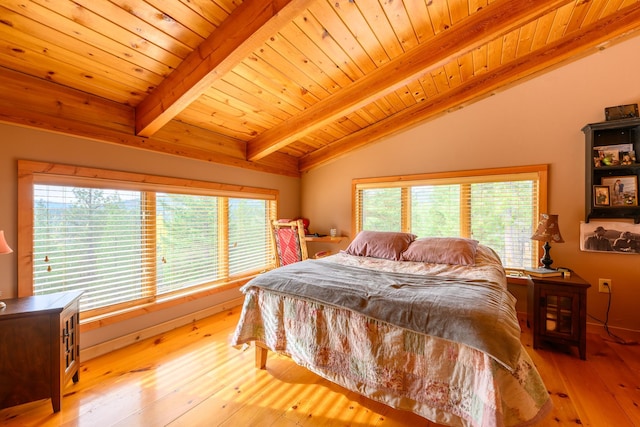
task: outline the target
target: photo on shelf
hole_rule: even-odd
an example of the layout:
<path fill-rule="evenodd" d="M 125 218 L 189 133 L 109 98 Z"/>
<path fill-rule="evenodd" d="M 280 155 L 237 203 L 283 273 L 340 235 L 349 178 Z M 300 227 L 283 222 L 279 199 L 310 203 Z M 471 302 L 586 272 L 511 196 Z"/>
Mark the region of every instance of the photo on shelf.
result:
<path fill-rule="evenodd" d="M 637 197 L 638 199 L 638 179 L 636 175 L 629 175 L 627 176 L 619 176 L 603 177 L 601 180 L 601 186 L 608 186 L 610 189 L 610 206 L 616 206 L 620 207 L 625 206 L 637 206 L 638 204 Z"/>
<path fill-rule="evenodd" d="M 608 221 L 590 221 L 588 224 L 583 221 L 580 225 L 580 250 L 592 252 L 603 252 L 629 254 L 640 254 L 640 224 L 635 224 L 626 222 Z"/>
<path fill-rule="evenodd" d="M 623 165 L 631 165 L 636 163 L 636 160 L 635 151 L 622 151 L 621 154 L 620 164 Z"/>
<path fill-rule="evenodd" d="M 594 165 L 596 168 L 610 166 L 616 166 L 621 164 L 622 154 L 632 152 L 633 148 L 633 144 L 615 144 L 617 145 L 597 146 L 593 146 L 593 153 Z"/>
<path fill-rule="evenodd" d="M 593 198 L 595 207 L 606 207 L 610 206 L 610 190 L 609 186 L 603 185 L 594 185 L 593 193 L 594 192 Z"/>

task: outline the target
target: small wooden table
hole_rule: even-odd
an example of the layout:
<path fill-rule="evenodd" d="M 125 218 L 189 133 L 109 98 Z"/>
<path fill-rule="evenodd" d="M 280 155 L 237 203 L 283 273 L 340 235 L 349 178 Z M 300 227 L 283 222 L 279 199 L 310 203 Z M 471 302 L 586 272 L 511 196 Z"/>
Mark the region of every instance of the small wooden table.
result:
<path fill-rule="evenodd" d="M 562 344 L 578 346 L 580 358 L 586 360 L 586 322 L 587 290 L 591 285 L 575 273 L 571 273 L 570 277 L 566 278 L 560 277 L 549 277 L 545 278 L 531 277 L 531 282 L 528 294 L 528 316 L 527 323 L 533 326 L 533 348 L 539 348 L 543 342 L 553 342 Z"/>
<path fill-rule="evenodd" d="M 306 242 L 327 243 L 338 243 L 342 241 L 344 237 L 342 236 L 315 236 L 309 235 L 304 237 Z"/>
<path fill-rule="evenodd" d="M 3 300 L 7 307 L 0 310 L 0 409 L 40 399 L 51 398 L 54 413 L 60 411 L 62 391 L 67 382 L 72 379 L 75 384 L 79 379 L 80 352 L 79 341 L 79 301 L 82 291 L 75 291 Z"/>

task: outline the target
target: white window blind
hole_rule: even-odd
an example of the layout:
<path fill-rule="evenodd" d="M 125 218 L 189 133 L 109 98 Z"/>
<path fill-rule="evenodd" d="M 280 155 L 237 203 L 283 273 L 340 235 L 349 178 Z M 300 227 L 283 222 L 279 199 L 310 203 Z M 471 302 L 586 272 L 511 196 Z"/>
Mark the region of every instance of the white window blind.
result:
<path fill-rule="evenodd" d="M 157 266 L 157 293 L 162 294 L 188 287 L 216 281 L 219 277 L 219 256 L 216 244 L 218 240 L 218 197 L 177 194 L 158 193 L 156 198 Z"/>
<path fill-rule="evenodd" d="M 419 237 L 463 237 L 472 238 L 492 248 L 499 254 L 504 265 L 510 268 L 534 267 L 538 264 L 537 242 L 531 240 L 537 221 L 541 205 L 546 206 L 546 200 L 542 201 L 540 182 L 546 182 L 546 166 L 525 168 L 521 171 L 509 169 L 510 173 L 499 170 L 465 172 L 456 177 L 454 173 L 414 175 L 416 176 L 358 180 L 354 181 L 356 204 L 354 210 L 356 230 L 399 231 L 411 232 Z"/>
<path fill-rule="evenodd" d="M 410 231 L 415 234 L 421 236 L 432 236 L 436 237 L 455 236 L 462 236 L 461 223 L 461 208 L 464 202 L 460 197 L 461 191 L 460 185 L 432 185 L 422 186 L 418 185 L 411 187 L 411 223 Z"/>
<path fill-rule="evenodd" d="M 33 184 L 33 199 L 29 205 L 33 210 L 33 232 L 32 293 L 36 295 L 82 289 L 81 310 L 90 315 L 104 314 L 124 308 L 153 302 L 160 297 L 203 289 L 247 277 L 275 266 L 270 235 L 271 220 L 275 219 L 277 208 L 273 190 L 254 189 L 243 197 L 243 191 L 231 186 L 225 191 L 219 183 L 212 192 L 205 188 L 181 188 L 178 192 L 156 191 L 153 187 L 169 187 L 140 184 L 141 190 L 132 190 L 138 183 L 54 176 L 49 181 L 45 175 L 38 175 L 38 182 Z M 141 176 L 140 181 L 150 181 L 149 176 Z"/>
<path fill-rule="evenodd" d="M 539 242 L 531 240 L 538 220 L 538 182 L 534 179 L 519 181 L 506 181 L 491 183 L 481 183 L 471 185 L 470 203 L 471 207 L 471 218 L 470 237 L 475 239 L 492 248 L 499 254 L 504 265 L 515 268 L 520 267 L 534 267 L 538 265 L 537 246 Z"/>
<path fill-rule="evenodd" d="M 360 202 L 359 204 L 361 213 L 362 229 L 380 231 L 396 231 L 401 229 L 402 209 L 401 188 L 375 188 L 373 189 L 364 189 L 360 194 Z"/>
<path fill-rule="evenodd" d="M 151 248 L 147 245 L 143 222 L 144 214 L 141 192 L 44 185 L 34 185 L 34 257 L 33 264 L 34 294 L 45 294 L 63 291 L 80 290 L 86 291 L 82 299 L 83 308 L 88 309 L 143 299 L 151 293 L 146 287 L 145 275 L 149 270 Z"/>
<path fill-rule="evenodd" d="M 229 229 L 229 243 L 228 247 L 229 259 L 229 276 L 235 276 L 245 273 L 250 273 L 262 270 L 268 265 L 275 261 L 271 240 L 271 218 L 275 218 L 275 211 L 270 212 L 270 204 L 262 200 L 240 199 L 229 199 L 229 211 L 228 215 Z"/>

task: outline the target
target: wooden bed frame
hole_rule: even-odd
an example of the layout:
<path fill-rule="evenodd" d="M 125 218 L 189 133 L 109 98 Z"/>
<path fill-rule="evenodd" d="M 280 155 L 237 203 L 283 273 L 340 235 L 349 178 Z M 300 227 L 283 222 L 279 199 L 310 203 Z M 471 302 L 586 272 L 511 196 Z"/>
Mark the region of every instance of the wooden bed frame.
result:
<path fill-rule="evenodd" d="M 266 369 L 266 360 L 267 362 L 268 349 L 264 343 L 256 341 L 254 341 L 255 347 L 255 365 L 257 369 Z"/>

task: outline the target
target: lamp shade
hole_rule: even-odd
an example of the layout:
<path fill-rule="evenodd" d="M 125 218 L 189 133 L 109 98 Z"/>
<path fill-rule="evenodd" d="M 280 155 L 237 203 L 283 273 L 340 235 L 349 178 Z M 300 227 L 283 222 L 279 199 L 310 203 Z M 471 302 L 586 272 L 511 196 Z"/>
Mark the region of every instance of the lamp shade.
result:
<path fill-rule="evenodd" d="M 559 229 L 558 220 L 558 215 L 541 213 L 537 228 L 531 239 L 539 241 L 560 243 L 564 242 Z"/>
<path fill-rule="evenodd" d="M 13 252 L 13 250 L 9 246 L 6 241 L 3 230 L 0 230 L 0 254 L 8 254 Z"/>

